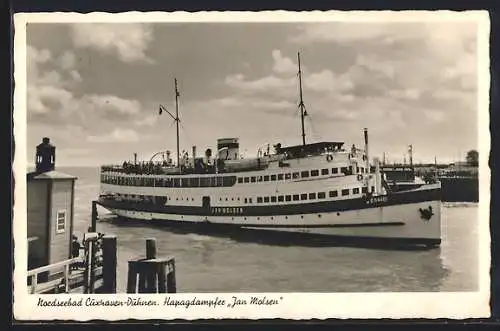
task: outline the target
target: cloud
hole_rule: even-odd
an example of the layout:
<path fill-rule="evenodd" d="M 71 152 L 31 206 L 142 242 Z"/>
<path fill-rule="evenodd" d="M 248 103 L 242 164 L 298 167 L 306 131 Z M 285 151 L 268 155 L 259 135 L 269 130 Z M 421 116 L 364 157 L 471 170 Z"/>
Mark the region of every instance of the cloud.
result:
<path fill-rule="evenodd" d="M 275 92 L 286 90 L 293 88 L 296 84 L 296 78 L 286 79 L 273 76 L 267 76 L 253 81 L 247 80 L 243 74 L 237 74 L 235 75 L 230 75 L 225 78 L 225 83 L 229 86 L 238 89 L 243 93 L 249 93 L 262 92 L 271 90 Z"/>
<path fill-rule="evenodd" d="M 128 142 L 135 142 L 139 141 L 139 136 L 136 131 L 131 129 L 127 129 L 115 128 L 112 132 L 102 135 L 89 135 L 87 138 L 88 142 L 101 143 Z"/>
<path fill-rule="evenodd" d="M 290 58 L 284 57 L 283 57 L 280 50 L 273 50 L 272 52 L 272 56 L 274 61 L 273 66 L 273 70 L 275 73 L 282 74 L 294 74 L 298 71 L 298 67 Z"/>
<path fill-rule="evenodd" d="M 76 63 L 76 57 L 74 53 L 69 51 L 67 51 L 59 58 L 59 62 L 62 69 L 67 70 L 74 68 L 74 67 Z"/>
<path fill-rule="evenodd" d="M 141 104 L 137 100 L 133 100 L 123 99 L 116 96 L 110 95 L 85 95 L 80 101 L 81 105 L 79 106 L 82 108 L 86 108 L 87 111 L 92 111 L 92 108 L 101 115 L 110 117 L 113 119 L 117 119 L 118 116 L 128 116 L 138 114 L 141 110 Z"/>
<path fill-rule="evenodd" d="M 289 41 L 293 43 L 336 42 L 345 44 L 359 42 L 366 42 L 374 40 L 381 44 L 388 46 L 393 46 L 401 42 L 409 42 L 422 41 L 432 47 L 436 46 L 438 50 L 443 50 L 461 48 L 465 46 L 471 47 L 471 41 L 475 38 L 477 26 L 476 22 L 457 21 L 453 22 L 448 22 L 361 22 L 357 23 L 353 22 L 339 22 L 325 23 L 305 24 L 299 25 L 295 34 L 290 36 Z"/>
<path fill-rule="evenodd" d="M 153 126 L 158 120 L 158 116 L 157 116 L 150 115 L 145 117 L 137 119 L 138 120 L 134 121 L 134 124 L 140 126 Z"/>
<path fill-rule="evenodd" d="M 446 117 L 444 113 L 442 111 L 438 111 L 426 110 L 425 112 L 424 110 L 425 117 L 434 122 L 440 123 L 443 122 Z"/>
<path fill-rule="evenodd" d="M 111 23 L 93 24 L 80 23 L 71 25 L 71 33 L 75 47 L 89 48 L 109 54 L 116 54 L 120 60 L 127 63 L 137 61 L 152 63 L 152 59 L 147 56 L 146 52 L 150 43 L 153 39 L 153 31 L 150 25 L 139 23 L 129 23 L 125 24 Z"/>
<path fill-rule="evenodd" d="M 28 46 L 28 66 L 27 99 L 28 120 L 37 122 L 63 126 L 69 121 L 73 121 L 90 131 L 97 130 L 104 125 L 105 120 L 116 122 L 134 119 L 139 116 L 142 109 L 142 104 L 138 100 L 125 99 L 114 95 L 86 94 L 78 95 L 74 92 L 82 78 L 75 68 L 75 55 L 68 51 L 58 57 L 47 51 L 41 50 Z"/>

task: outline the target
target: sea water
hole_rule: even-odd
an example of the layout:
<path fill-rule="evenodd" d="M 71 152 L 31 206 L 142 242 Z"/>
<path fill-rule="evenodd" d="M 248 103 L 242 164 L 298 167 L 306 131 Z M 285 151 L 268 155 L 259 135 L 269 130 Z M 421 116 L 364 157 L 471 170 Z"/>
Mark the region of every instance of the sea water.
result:
<path fill-rule="evenodd" d="M 237 240 L 233 238 L 187 233 L 175 233 L 165 228 L 137 223 L 124 223 L 97 222 L 97 231 L 117 236 L 118 255 L 117 292 L 126 292 L 127 264 L 128 260 L 145 254 L 145 238 L 157 238 L 158 257 L 173 256 L 176 261 L 177 292 L 376 292 L 399 291 L 474 291 L 478 289 L 478 205 L 473 203 L 443 204 L 442 215 L 442 227 L 443 241 L 440 248 L 421 251 L 398 251 L 344 247 L 309 247 L 289 245 L 275 245 L 267 243 Z M 75 195 L 75 231 L 80 240 L 90 224 L 91 201 L 97 199 L 99 192 L 99 168 L 58 168 L 59 171 L 77 176 Z M 108 212 L 103 209 L 99 209 L 100 214 Z"/>

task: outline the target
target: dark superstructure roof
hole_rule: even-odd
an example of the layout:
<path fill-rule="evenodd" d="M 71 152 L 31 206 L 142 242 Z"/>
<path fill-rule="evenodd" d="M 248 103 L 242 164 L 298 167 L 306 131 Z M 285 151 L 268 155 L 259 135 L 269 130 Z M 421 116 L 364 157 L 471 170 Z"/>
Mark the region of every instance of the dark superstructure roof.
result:
<path fill-rule="evenodd" d="M 307 154 L 320 154 L 326 150 L 331 151 L 342 148 L 344 144 L 343 142 L 319 142 L 303 145 L 298 145 L 283 147 L 278 147 L 277 150 L 278 153 L 286 153 L 290 155 L 295 156 Z"/>

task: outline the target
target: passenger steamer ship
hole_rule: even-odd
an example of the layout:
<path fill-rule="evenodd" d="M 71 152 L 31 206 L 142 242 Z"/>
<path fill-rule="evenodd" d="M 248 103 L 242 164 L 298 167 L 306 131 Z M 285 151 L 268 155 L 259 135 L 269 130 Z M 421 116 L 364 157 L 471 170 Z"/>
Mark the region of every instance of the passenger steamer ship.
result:
<path fill-rule="evenodd" d="M 427 184 L 403 191 L 391 191 L 384 178 L 378 159 L 374 158 L 374 165 L 370 164 L 368 150 L 368 130 L 364 129 L 365 150 L 354 147 L 345 150 L 343 142 L 325 142 L 305 143 L 304 118 L 307 114 L 302 97 L 302 78 L 298 54 L 299 72 L 300 109 L 302 132 L 302 145 L 284 147 L 279 144 L 260 148 L 255 158 L 244 158 L 239 155 L 239 138 L 218 138 L 215 156 L 208 148 L 203 157 L 198 157 L 194 145 L 191 156 L 179 154 L 179 126 L 177 81 L 175 80 L 176 111 L 175 116 L 160 105 L 160 112 L 166 111 L 177 122 L 177 164 L 173 162 L 168 151 L 164 162 L 126 163 L 120 166 L 101 166 L 101 191 L 98 203 L 114 214 L 126 219 L 163 222 L 170 225 L 275 231 L 270 233 L 292 233 L 337 242 L 394 244 L 401 245 L 432 247 L 438 246 L 441 242 L 440 208 L 440 183 Z"/>

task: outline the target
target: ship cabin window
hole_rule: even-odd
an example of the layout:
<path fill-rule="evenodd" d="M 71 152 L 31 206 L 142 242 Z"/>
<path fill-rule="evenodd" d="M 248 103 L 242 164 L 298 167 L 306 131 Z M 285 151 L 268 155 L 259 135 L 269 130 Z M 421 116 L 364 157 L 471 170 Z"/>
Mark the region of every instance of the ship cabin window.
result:
<path fill-rule="evenodd" d="M 374 192 L 375 191 L 375 187 L 373 185 L 371 188 L 371 192 Z"/>
<path fill-rule="evenodd" d="M 338 192 L 336 190 L 334 191 L 329 191 L 329 197 L 336 197 L 338 196 Z"/>
<path fill-rule="evenodd" d="M 279 196 L 278 197 L 278 202 L 283 202 L 284 201 L 284 197 L 285 196 L 281 195 Z"/>
<path fill-rule="evenodd" d="M 200 187 L 209 187 L 210 185 L 210 179 L 205 177 L 201 177 L 203 178 L 200 178 Z M 242 180 L 244 178 L 238 178 Z"/>
<path fill-rule="evenodd" d="M 367 193 L 367 187 L 362 187 L 361 192 L 363 193 Z"/>
<path fill-rule="evenodd" d="M 299 196 L 300 195 L 296 194 L 294 195 L 293 196 L 293 201 L 298 201 L 299 200 Z"/>
<path fill-rule="evenodd" d="M 307 200 L 307 194 L 305 193 L 300 195 L 301 200 Z"/>
<path fill-rule="evenodd" d="M 309 193 L 309 199 L 316 199 L 316 193 Z"/>
<path fill-rule="evenodd" d="M 291 202 L 291 195 L 286 195 L 285 197 L 285 201 L 289 202 L 290 200 Z"/>
<path fill-rule="evenodd" d="M 311 170 L 311 176 L 314 177 L 319 176 L 319 170 Z"/>
<path fill-rule="evenodd" d="M 223 185 L 223 177 L 217 177 L 217 185 L 218 187 L 222 187 Z"/>
<path fill-rule="evenodd" d="M 304 178 L 308 178 L 309 176 L 309 171 L 302 171 L 301 173 L 301 177 Z"/>
<path fill-rule="evenodd" d="M 321 175 L 328 175 L 329 173 L 329 169 L 327 168 L 321 170 Z"/>
<path fill-rule="evenodd" d="M 173 181 L 173 187 L 180 187 L 180 179 L 178 178 L 174 178 Z"/>
<path fill-rule="evenodd" d="M 360 173 L 360 167 L 356 167 L 356 173 Z"/>
<path fill-rule="evenodd" d="M 247 198 L 245 198 L 244 201 L 245 205 L 247 202 Z"/>
<path fill-rule="evenodd" d="M 252 183 L 256 182 L 256 178 L 257 177 L 254 176 L 250 177 Z"/>
<path fill-rule="evenodd" d="M 264 197 L 264 202 L 267 203 L 269 202 L 269 197 Z"/>
<path fill-rule="evenodd" d="M 263 198 L 261 197 L 257 197 L 257 203 L 262 203 L 263 202 Z"/>
<path fill-rule="evenodd" d="M 291 178 L 291 173 L 287 173 L 286 175 L 285 173 L 285 180 L 290 180 Z"/>
<path fill-rule="evenodd" d="M 192 187 L 199 187 L 199 177 L 193 177 L 195 178 L 190 178 L 189 186 Z"/>
<path fill-rule="evenodd" d="M 252 203 L 252 198 L 250 198 L 248 199 L 249 203 Z"/>
<path fill-rule="evenodd" d="M 332 174 L 338 174 L 338 168 L 332 168 Z"/>
<path fill-rule="evenodd" d="M 347 175 L 347 167 L 341 167 L 341 171 L 340 169 L 341 173 L 343 173 L 345 175 Z"/>
<path fill-rule="evenodd" d="M 263 177 L 262 176 L 258 176 L 257 178 L 257 182 L 262 182 L 263 181 Z"/>
<path fill-rule="evenodd" d="M 318 196 L 317 194 L 318 199 L 325 199 L 326 197 L 326 193 L 324 192 L 318 192 Z"/>
<path fill-rule="evenodd" d="M 294 179 L 298 179 L 300 174 L 299 172 L 295 172 L 292 174 L 292 178 Z"/>
<path fill-rule="evenodd" d="M 349 195 L 349 189 L 343 189 L 341 192 L 342 196 L 346 196 Z"/>
<path fill-rule="evenodd" d="M 238 177 L 238 183 L 243 183 L 243 178 L 242 177 Z"/>
<path fill-rule="evenodd" d="M 228 201 L 228 198 L 226 196 L 225 201 Z"/>
<path fill-rule="evenodd" d="M 271 181 L 276 181 L 277 176 L 275 175 L 271 175 L 270 177 Z"/>
<path fill-rule="evenodd" d="M 265 175 L 263 178 L 264 181 L 269 181 L 269 175 Z"/>
<path fill-rule="evenodd" d="M 271 202 L 276 202 L 277 200 L 276 196 L 271 196 Z"/>
<path fill-rule="evenodd" d="M 353 188 L 353 194 L 359 194 L 360 191 L 359 188 Z"/>
<path fill-rule="evenodd" d="M 189 179 L 187 178 L 183 178 L 182 177 L 181 182 L 182 187 L 189 187 Z"/>
<path fill-rule="evenodd" d="M 278 180 L 283 180 L 284 176 L 283 174 L 278 174 L 277 177 Z"/>
<path fill-rule="evenodd" d="M 250 179 L 249 177 L 244 177 L 244 183 L 249 183 Z"/>

